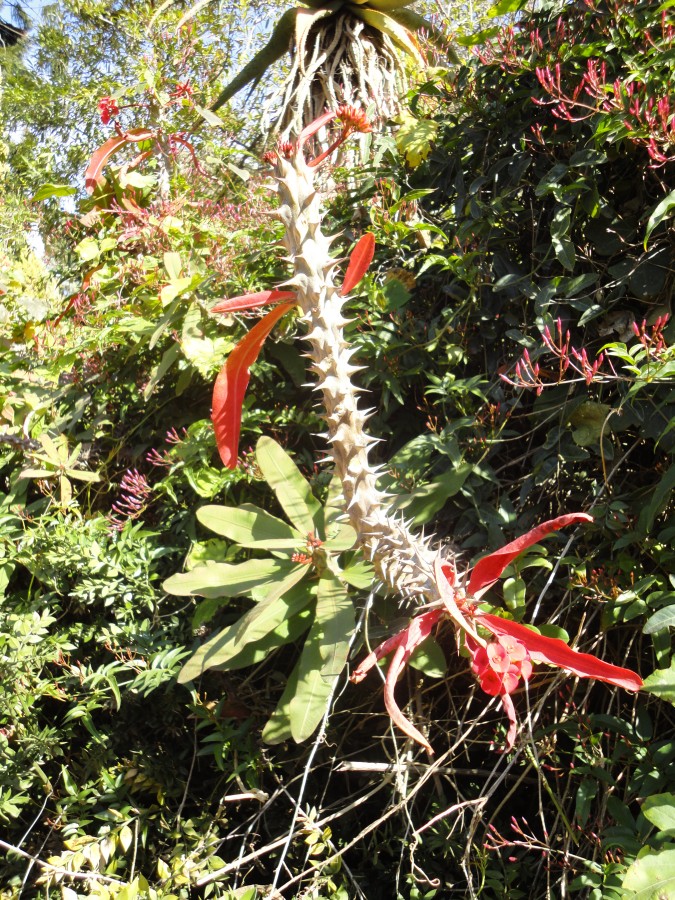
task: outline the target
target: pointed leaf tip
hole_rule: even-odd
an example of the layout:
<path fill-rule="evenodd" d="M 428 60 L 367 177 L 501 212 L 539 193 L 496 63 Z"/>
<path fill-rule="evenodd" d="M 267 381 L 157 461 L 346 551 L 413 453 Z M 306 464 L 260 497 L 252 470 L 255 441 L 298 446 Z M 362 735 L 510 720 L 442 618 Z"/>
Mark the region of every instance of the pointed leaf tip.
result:
<path fill-rule="evenodd" d="M 234 297 L 221 301 L 211 308 L 211 313 L 228 313 L 243 310 L 251 309 L 278 302 L 295 298 L 295 293 L 291 291 L 273 289 L 260 292 L 251 293 Z"/>
<path fill-rule="evenodd" d="M 233 349 L 217 378 L 214 386 L 212 406 L 212 418 L 218 450 L 224 465 L 231 469 L 236 468 L 243 401 L 250 376 L 250 367 L 256 360 L 264 342 L 279 319 L 293 306 L 294 302 L 288 301 L 281 303 L 264 316 Z"/>
<path fill-rule="evenodd" d="M 593 522 L 593 517 L 585 513 L 573 513 L 558 517 L 543 523 L 503 547 L 479 560 L 472 570 L 467 589 L 468 596 L 477 599 L 494 584 L 505 569 L 522 551 L 537 543 L 545 536 L 566 526 L 580 522 Z"/>
<path fill-rule="evenodd" d="M 365 275 L 372 261 L 375 247 L 375 239 L 374 234 L 370 232 L 366 232 L 358 241 L 351 255 L 347 270 L 339 294 L 344 296 L 352 291 Z"/>
<path fill-rule="evenodd" d="M 546 637 L 520 624 L 495 615 L 484 614 L 479 616 L 478 622 L 495 635 L 513 637 L 526 647 L 533 662 L 545 662 L 582 677 L 603 681 L 630 691 L 637 691 L 642 688 L 643 682 L 639 675 L 631 670 L 608 663 L 590 654 L 580 652 L 573 649 L 559 639 Z"/>

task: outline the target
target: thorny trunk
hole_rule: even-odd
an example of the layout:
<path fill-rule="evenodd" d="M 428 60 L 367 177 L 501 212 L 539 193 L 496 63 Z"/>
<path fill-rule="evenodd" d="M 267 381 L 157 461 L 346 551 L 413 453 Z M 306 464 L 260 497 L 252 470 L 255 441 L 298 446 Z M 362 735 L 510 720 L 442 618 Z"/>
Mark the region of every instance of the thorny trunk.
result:
<path fill-rule="evenodd" d="M 388 514 L 387 495 L 377 488 L 377 470 L 368 461 L 369 450 L 377 440 L 367 434 L 365 428 L 368 412 L 358 407 L 358 390 L 352 383 L 352 377 L 360 368 L 352 363 L 353 350 L 344 338 L 344 326 L 347 322 L 342 313 L 344 301 L 331 277 L 337 261 L 330 254 L 331 239 L 322 233 L 322 198 L 314 183 L 315 169 L 306 164 L 301 147 L 288 159 L 278 158 L 275 172 L 280 202 L 278 214 L 285 227 L 284 242 L 295 272 L 288 284 L 296 288 L 311 349 L 309 355 L 317 381 L 315 389 L 322 392 L 325 420 L 328 426 L 326 437 L 331 447 L 328 453 L 342 484 L 345 508 L 367 557 L 372 560 L 378 576 L 385 585 L 418 604 L 434 602 L 441 598 L 433 576 L 433 562 L 437 554 L 429 548 L 427 540 L 414 536 L 402 520 Z"/>

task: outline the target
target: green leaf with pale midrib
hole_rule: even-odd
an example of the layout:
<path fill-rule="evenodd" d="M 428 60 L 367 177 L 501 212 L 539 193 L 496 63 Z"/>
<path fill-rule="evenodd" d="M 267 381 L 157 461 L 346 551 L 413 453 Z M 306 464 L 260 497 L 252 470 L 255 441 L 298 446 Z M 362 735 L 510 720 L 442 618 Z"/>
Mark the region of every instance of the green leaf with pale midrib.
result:
<path fill-rule="evenodd" d="M 294 567 L 290 562 L 279 560 L 266 559 L 262 560 L 248 560 L 240 564 L 218 563 L 198 567 L 189 572 L 173 575 L 163 583 L 163 589 L 170 594 L 180 596 L 201 596 L 209 598 L 234 597 L 246 594 L 254 587 L 285 577 Z"/>
<path fill-rule="evenodd" d="M 243 504 L 237 508 L 214 505 L 202 507 L 197 513 L 197 518 L 201 524 L 218 534 L 229 539 L 243 547 L 252 548 L 265 547 L 272 549 L 294 548 L 306 541 L 306 536 L 291 527 L 280 519 L 251 504 Z"/>
<path fill-rule="evenodd" d="M 287 453 L 272 439 L 264 436 L 259 439 L 256 448 L 256 460 L 266 481 L 274 491 L 283 509 L 293 525 L 306 537 L 309 533 L 319 531 L 322 525 L 323 513 L 321 506 L 311 492 L 311 488 Z"/>
<path fill-rule="evenodd" d="M 305 567 L 295 567 L 282 580 L 272 583 L 267 597 L 242 616 L 237 622 L 214 635 L 202 645 L 185 665 L 179 674 L 178 681 L 182 683 L 193 680 L 210 667 L 216 665 L 220 668 L 226 668 L 229 661 L 236 658 L 247 645 L 252 645 L 275 630 L 280 624 L 306 607 L 312 600 L 312 585 L 308 583 L 299 585 L 297 583 L 307 571 Z"/>

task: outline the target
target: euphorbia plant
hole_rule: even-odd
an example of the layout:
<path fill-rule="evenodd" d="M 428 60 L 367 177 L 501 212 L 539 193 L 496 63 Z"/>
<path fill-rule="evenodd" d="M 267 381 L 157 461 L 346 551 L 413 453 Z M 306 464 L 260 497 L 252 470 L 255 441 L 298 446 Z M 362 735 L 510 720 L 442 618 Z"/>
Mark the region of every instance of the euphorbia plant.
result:
<path fill-rule="evenodd" d="M 385 702 L 390 715 L 404 732 L 431 751 L 429 743 L 399 710 L 394 698 L 395 681 L 414 651 L 442 619 L 449 618 L 464 635 L 474 671 L 487 692 L 500 696 L 510 721 L 507 746 L 514 744 L 516 724 L 512 693 L 521 678 L 529 679 L 533 662 L 547 662 L 585 677 L 608 681 L 630 690 L 638 690 L 642 682 L 636 674 L 570 649 L 561 641 L 543 637 L 520 625 L 478 609 L 477 603 L 509 564 L 521 552 L 547 534 L 569 524 L 592 520 L 587 514 L 572 514 L 549 521 L 476 563 L 465 586 L 458 581 L 455 568 L 390 510 L 389 500 L 377 485 L 377 471 L 367 459 L 374 440 L 365 431 L 366 414 L 359 406 L 358 391 L 351 378 L 359 370 L 351 361 L 353 352 L 345 338 L 343 309 L 345 294 L 359 282 L 373 257 L 374 239 L 366 235 L 357 243 L 341 287 L 333 282 L 336 261 L 330 253 L 331 239 L 323 234 L 321 196 L 314 182 L 317 169 L 350 133 L 369 128 L 360 110 L 343 106 L 335 113 L 327 112 L 302 131 L 296 144 L 283 144 L 265 158 L 271 165 L 280 203 L 276 214 L 285 226 L 284 243 L 294 270 L 292 276 L 275 290 L 254 293 L 219 303 L 215 310 L 225 312 L 276 304 L 231 353 L 218 379 L 214 393 L 213 416 L 219 452 L 226 466 L 236 466 L 241 409 L 250 367 L 274 324 L 294 305 L 300 307 L 317 391 L 321 394 L 330 459 L 341 487 L 343 507 L 355 534 L 355 545 L 373 566 L 376 579 L 390 591 L 427 610 L 412 619 L 409 625 L 370 654 L 355 671 L 351 680 L 360 681 L 379 658 L 394 653 L 385 682 Z M 341 122 L 341 131 L 329 149 L 312 158 L 305 155 L 308 139 L 336 118 Z M 201 670 L 209 663 L 200 650 Z M 486 631 L 494 637 L 489 642 L 481 633 Z"/>

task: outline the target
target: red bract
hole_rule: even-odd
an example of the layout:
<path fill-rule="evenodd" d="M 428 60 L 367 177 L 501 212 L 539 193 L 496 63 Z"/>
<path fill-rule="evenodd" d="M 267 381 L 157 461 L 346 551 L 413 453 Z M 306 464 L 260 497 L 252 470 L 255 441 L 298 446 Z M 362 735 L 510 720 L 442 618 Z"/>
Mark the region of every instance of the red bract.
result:
<path fill-rule="evenodd" d="M 102 124 L 107 125 L 119 112 L 119 107 L 116 99 L 108 96 L 101 98 L 98 102 L 98 108 L 102 123 Z"/>
<path fill-rule="evenodd" d="M 231 469 L 236 468 L 243 401 L 250 376 L 250 367 L 256 360 L 264 342 L 279 319 L 294 305 L 294 301 L 288 301 L 280 304 L 264 316 L 242 339 L 231 352 L 216 380 L 213 393 L 212 414 L 217 446 L 224 465 Z"/>
<path fill-rule="evenodd" d="M 429 743 L 403 715 L 395 702 L 393 693 L 397 678 L 414 651 L 440 621 L 448 617 L 464 635 L 465 645 L 472 656 L 472 668 L 485 692 L 493 696 L 500 696 L 509 721 L 506 745 L 509 750 L 515 742 L 517 724 L 514 705 L 511 696 L 522 678 L 527 681 L 532 673 L 532 662 L 545 662 L 580 676 L 607 682 L 627 690 L 636 691 L 643 687 L 641 678 L 630 670 L 607 663 L 592 655 L 575 651 L 560 640 L 544 636 L 525 626 L 504 618 L 478 611 L 475 603 L 496 581 L 513 559 L 520 553 L 554 531 L 576 522 L 593 521 L 588 514 L 578 513 L 559 517 L 534 528 L 521 537 L 479 560 L 470 574 L 466 588 L 459 583 L 454 567 L 440 558 L 435 562 L 435 575 L 442 605 L 417 617 L 403 630 L 383 643 L 366 657 L 351 676 L 352 681 L 359 682 L 378 660 L 394 652 L 385 680 L 385 705 L 393 721 L 407 734 L 432 753 Z M 475 625 L 483 627 L 495 636 L 488 642 L 478 634 Z"/>
<path fill-rule="evenodd" d="M 358 241 L 351 255 L 346 273 L 339 293 L 344 296 L 351 292 L 365 275 L 372 261 L 375 247 L 375 238 L 372 232 L 366 232 Z"/>
<path fill-rule="evenodd" d="M 221 301 L 211 308 L 211 313 L 226 313 L 257 308 L 265 305 L 279 302 L 285 300 L 294 299 L 295 293 L 291 291 L 279 290 L 276 289 L 242 295 Z"/>

